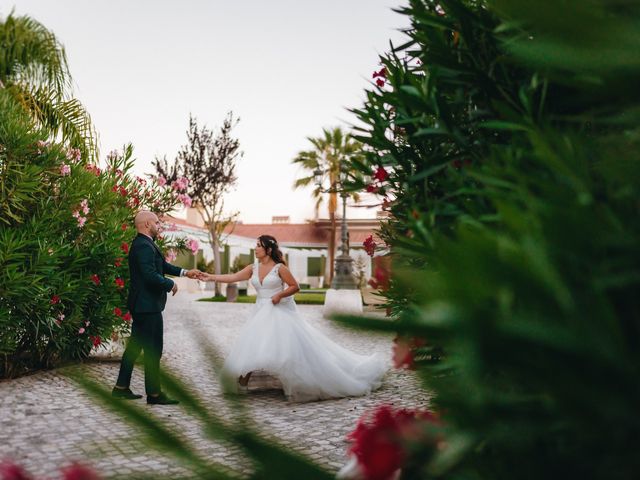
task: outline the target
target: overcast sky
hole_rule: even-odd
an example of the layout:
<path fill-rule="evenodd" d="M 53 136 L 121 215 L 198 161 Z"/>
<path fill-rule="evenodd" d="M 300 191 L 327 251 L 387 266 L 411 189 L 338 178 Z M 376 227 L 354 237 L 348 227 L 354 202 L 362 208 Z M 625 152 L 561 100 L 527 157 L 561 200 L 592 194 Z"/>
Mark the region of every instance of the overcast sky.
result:
<path fill-rule="evenodd" d="M 239 185 L 227 198 L 227 209 L 240 212 L 244 223 L 270 223 L 272 215 L 290 215 L 293 222 L 302 222 L 314 214 L 308 191 L 292 191 L 292 183 L 301 172 L 290 163 L 297 151 L 308 148 L 307 136 L 320 136 L 322 128 L 356 122 L 347 109 L 360 106 L 374 69 L 378 68 L 378 55 L 388 50 L 390 40 L 397 44 L 404 38 L 398 30 L 408 25 L 407 18 L 391 10 L 405 4 L 406 0 L 327 0 L 163 1 L 1 0 L 0 15 L 6 15 L 14 7 L 16 14 L 29 14 L 54 32 L 65 46 L 78 98 L 85 104 L 99 133 L 102 155 L 131 141 L 137 158 L 136 174 L 152 173 L 151 162 L 157 155 L 172 159 L 186 139 L 189 113 L 210 127 L 218 127 L 230 109 L 242 120 L 235 131 L 245 154 L 238 166 Z M 375 212 L 359 210 L 359 216 L 373 216 Z"/>

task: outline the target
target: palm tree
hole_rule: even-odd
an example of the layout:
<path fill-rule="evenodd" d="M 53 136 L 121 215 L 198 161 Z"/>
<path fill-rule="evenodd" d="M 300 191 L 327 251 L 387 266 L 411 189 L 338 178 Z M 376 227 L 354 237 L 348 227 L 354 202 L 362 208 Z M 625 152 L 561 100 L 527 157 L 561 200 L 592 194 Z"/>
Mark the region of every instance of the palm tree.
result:
<path fill-rule="evenodd" d="M 72 83 L 64 48 L 52 32 L 35 20 L 27 16 L 14 17 L 13 12 L 7 17 L 0 20 L 0 90 L 4 91 L 28 112 L 37 125 L 49 132 L 51 136 L 81 150 L 84 158 L 97 159 L 96 134 L 88 114 L 80 102 L 72 96 Z"/>
<path fill-rule="evenodd" d="M 327 209 L 331 225 L 331 232 L 329 240 L 329 278 L 327 283 L 331 284 L 334 274 L 335 245 L 336 233 L 336 213 L 338 206 L 338 196 L 341 187 L 340 182 L 341 166 L 351 158 L 361 152 L 362 148 L 361 144 L 353 139 L 348 133 L 343 132 L 339 126 L 331 129 L 323 129 L 323 136 L 316 138 L 308 137 L 309 142 L 313 145 L 313 149 L 299 152 L 292 162 L 304 168 L 308 175 L 301 177 L 294 182 L 294 188 L 300 188 L 313 185 L 312 195 L 316 201 L 315 205 L 316 219 L 325 194 L 328 193 Z M 317 170 L 322 171 L 324 178 L 328 179 L 329 185 L 327 189 L 324 185 L 315 185 L 315 174 Z M 357 193 L 353 192 L 348 195 L 356 202 L 360 199 Z"/>

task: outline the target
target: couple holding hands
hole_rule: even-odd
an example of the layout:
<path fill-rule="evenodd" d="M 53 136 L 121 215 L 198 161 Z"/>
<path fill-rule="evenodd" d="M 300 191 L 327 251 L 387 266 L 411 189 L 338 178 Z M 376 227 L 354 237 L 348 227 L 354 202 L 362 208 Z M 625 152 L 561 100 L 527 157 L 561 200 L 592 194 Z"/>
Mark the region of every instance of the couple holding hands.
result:
<path fill-rule="evenodd" d="M 162 392 L 159 373 L 163 344 L 163 314 L 168 292 L 177 293 L 177 284 L 164 275 L 185 276 L 194 279 L 227 283 L 250 280 L 257 293 L 255 306 L 224 362 L 222 374 L 239 379 L 235 385 L 246 388 L 253 370 L 265 370 L 281 382 L 285 394 L 290 401 L 306 401 L 365 395 L 380 385 L 388 363 L 378 355 L 360 355 L 338 345 L 308 323 L 299 312 L 293 296 L 300 289 L 297 282 L 286 265 L 276 239 L 268 234 L 258 237 L 255 249 L 255 263 L 234 274 L 213 275 L 194 269 L 188 271 L 168 263 L 154 241 L 160 226 L 159 218 L 151 211 L 140 211 L 135 218 L 135 226 L 138 233 L 129 250 L 129 264 L 130 274 L 128 306 L 133 318 L 131 336 L 123 356 L 117 381 L 112 393 L 115 398 L 136 399 L 143 397 L 132 392 L 129 387 L 135 359 L 144 351 L 145 387 L 148 404 L 168 405 L 179 403 Z M 215 311 L 211 312 L 212 321 L 215 321 Z"/>

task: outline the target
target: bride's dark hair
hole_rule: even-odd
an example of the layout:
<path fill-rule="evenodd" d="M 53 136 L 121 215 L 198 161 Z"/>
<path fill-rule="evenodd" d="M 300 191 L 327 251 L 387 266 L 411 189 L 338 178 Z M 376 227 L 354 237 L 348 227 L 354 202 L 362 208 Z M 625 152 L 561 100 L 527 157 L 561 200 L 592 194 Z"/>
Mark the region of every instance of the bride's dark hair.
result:
<path fill-rule="evenodd" d="M 270 257 L 277 263 L 281 263 L 286 265 L 282 251 L 279 248 L 277 241 L 274 236 L 268 235 L 262 235 L 258 237 L 259 243 L 265 250 Z"/>

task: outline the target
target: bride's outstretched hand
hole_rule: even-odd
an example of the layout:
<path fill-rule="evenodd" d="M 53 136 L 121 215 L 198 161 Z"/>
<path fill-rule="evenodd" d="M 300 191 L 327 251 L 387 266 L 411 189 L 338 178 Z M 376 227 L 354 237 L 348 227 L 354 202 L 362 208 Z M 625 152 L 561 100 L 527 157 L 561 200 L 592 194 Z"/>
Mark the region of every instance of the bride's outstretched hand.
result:
<path fill-rule="evenodd" d="M 200 272 L 198 276 L 198 280 L 205 281 L 211 281 L 213 276 L 214 275 L 210 275 L 204 272 Z"/>

